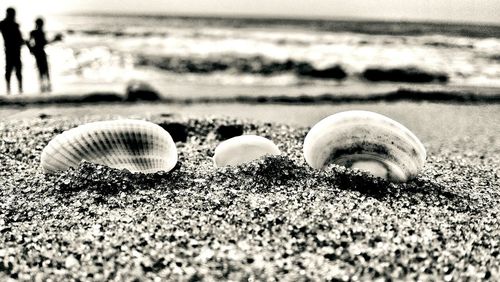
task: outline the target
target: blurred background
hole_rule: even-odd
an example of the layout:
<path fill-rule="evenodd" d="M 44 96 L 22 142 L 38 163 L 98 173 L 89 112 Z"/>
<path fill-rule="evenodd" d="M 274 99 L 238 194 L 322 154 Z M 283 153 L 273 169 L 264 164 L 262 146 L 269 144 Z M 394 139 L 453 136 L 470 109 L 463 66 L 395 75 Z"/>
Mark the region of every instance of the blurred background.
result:
<path fill-rule="evenodd" d="M 500 1 L 493 0 L 473 1 L 418 1 L 411 3 L 390 0 L 372 1 L 331 1 L 327 0 L 305 1 L 218 1 L 214 0 L 196 1 L 81 1 L 75 0 L 34 2 L 33 1 L 1 1 L 0 14 L 9 6 L 16 8 L 18 15 L 17 19 L 25 38 L 34 27 L 34 19 L 42 15 L 46 22 L 46 31 L 49 38 L 61 32 L 64 36 L 64 41 L 49 45 L 46 50 L 49 57 L 54 93 L 75 94 L 122 91 L 127 83 L 134 80 L 145 81 L 166 97 L 230 96 L 235 95 L 317 95 L 327 93 L 366 95 L 376 92 L 385 92 L 401 86 L 442 87 L 457 89 L 481 88 L 488 89 L 500 87 Z M 22 54 L 25 92 L 38 95 L 38 80 L 33 57 L 25 47 Z M 0 58 L 0 67 L 3 73 L 5 60 L 3 54 Z M 0 83 L 0 93 L 4 94 L 5 84 L 3 78 Z"/>

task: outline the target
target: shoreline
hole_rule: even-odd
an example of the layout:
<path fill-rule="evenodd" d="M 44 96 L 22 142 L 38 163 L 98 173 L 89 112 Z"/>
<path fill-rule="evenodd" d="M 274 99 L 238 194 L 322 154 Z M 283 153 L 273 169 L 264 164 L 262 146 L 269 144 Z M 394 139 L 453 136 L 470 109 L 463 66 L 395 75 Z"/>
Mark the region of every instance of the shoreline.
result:
<path fill-rule="evenodd" d="M 0 81 L 0 281 L 414 281 L 500 281 L 500 25 L 473 23 L 359 20 L 315 18 L 229 17 L 182 15 L 106 15 L 99 14 L 47 16 L 47 37 L 64 35 L 64 41 L 46 48 L 54 89 L 49 93 L 41 93 L 34 57 L 23 47 L 24 94 L 4 95 L 5 84 Z M 263 138 L 275 154 L 234 166 L 220 166 L 225 157 L 241 158 L 263 148 L 245 140 Z M 364 167 L 395 182 L 332 163 L 335 159 L 345 161 L 346 166 Z M 381 117 L 372 121 L 370 113 L 341 114 L 353 110 L 373 112 L 394 120 L 396 124 Z M 33 24 L 22 12 L 16 22 L 26 29 Z M 142 171 L 158 171 L 149 174 L 112 168 L 101 163 Z M 235 150 L 230 138 L 244 135 Z M 324 161 L 330 163 L 318 169 L 316 165 Z M 370 155 L 375 160 L 366 162 L 364 155 Z M 18 88 L 14 77 L 12 90 Z"/>
<path fill-rule="evenodd" d="M 82 93 L 67 95 L 63 94 L 33 95 L 0 95 L 0 107 L 63 104 L 121 103 L 131 103 L 139 101 L 151 101 L 169 104 L 212 104 L 235 103 L 258 104 L 338 104 L 409 101 L 414 102 L 430 102 L 464 104 L 500 104 L 500 89 L 471 89 L 467 88 L 446 90 L 446 88 L 417 88 L 399 87 L 393 91 L 358 94 L 343 93 L 338 95 L 329 93 L 310 95 L 305 94 L 283 95 L 274 94 L 269 96 L 259 95 L 238 95 L 218 97 L 214 96 L 197 96 L 193 95 L 185 98 L 179 95 L 169 95 L 160 93 L 148 84 L 139 81 L 139 85 L 129 84 L 125 93 L 114 91 Z"/>

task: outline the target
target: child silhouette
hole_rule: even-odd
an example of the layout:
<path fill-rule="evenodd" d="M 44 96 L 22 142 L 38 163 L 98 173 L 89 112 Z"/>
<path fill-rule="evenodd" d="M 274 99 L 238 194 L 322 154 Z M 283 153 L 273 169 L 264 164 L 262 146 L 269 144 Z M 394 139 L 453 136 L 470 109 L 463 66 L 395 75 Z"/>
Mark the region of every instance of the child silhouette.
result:
<path fill-rule="evenodd" d="M 42 18 L 38 18 L 35 22 L 35 29 L 30 32 L 30 38 L 28 42 L 27 42 L 31 53 L 34 55 L 39 73 L 40 83 L 40 88 L 42 93 L 51 91 L 51 84 L 49 71 L 49 67 L 45 50 L 45 46 L 53 42 L 62 40 L 62 35 L 58 34 L 52 40 L 48 41 L 46 38 L 45 33 L 43 28 L 44 22 Z"/>

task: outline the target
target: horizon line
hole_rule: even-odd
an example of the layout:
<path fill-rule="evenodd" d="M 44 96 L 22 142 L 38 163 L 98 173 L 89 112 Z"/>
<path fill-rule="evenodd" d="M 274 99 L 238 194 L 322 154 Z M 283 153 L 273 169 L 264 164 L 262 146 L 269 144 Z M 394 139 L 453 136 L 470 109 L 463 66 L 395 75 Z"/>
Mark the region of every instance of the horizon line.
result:
<path fill-rule="evenodd" d="M 306 21 L 310 20 L 329 21 L 348 21 L 371 22 L 390 22 L 434 24 L 466 25 L 483 26 L 489 26 L 500 27 L 500 22 L 480 21 L 436 20 L 432 19 L 388 18 L 384 19 L 364 17 L 346 16 L 335 16 L 331 17 L 325 16 L 284 15 L 274 14 L 228 14 L 224 13 L 216 14 L 215 13 L 209 14 L 190 13 L 180 12 L 171 12 L 167 13 L 159 12 L 140 12 L 136 13 L 123 11 L 119 12 L 101 11 L 90 11 L 74 12 L 67 12 L 55 13 L 52 15 L 67 16 L 114 16 L 137 17 L 145 16 L 166 17 L 199 18 L 216 19 L 216 18 L 239 19 L 258 19 L 263 20 L 267 19 L 274 20 L 302 20 Z"/>

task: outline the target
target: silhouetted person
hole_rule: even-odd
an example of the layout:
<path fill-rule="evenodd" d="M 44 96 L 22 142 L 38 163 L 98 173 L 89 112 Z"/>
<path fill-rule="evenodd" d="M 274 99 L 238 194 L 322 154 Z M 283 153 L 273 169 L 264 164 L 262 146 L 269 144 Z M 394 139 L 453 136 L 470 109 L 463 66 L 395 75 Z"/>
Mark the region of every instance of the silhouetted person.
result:
<path fill-rule="evenodd" d="M 0 28 L 4 41 L 6 60 L 6 67 L 5 76 L 7 89 L 7 93 L 10 93 L 10 80 L 12 71 L 15 69 L 16 75 L 18 81 L 19 93 L 23 93 L 22 80 L 22 71 L 21 52 L 21 48 L 24 44 L 24 40 L 20 31 L 19 24 L 15 20 L 16 15 L 16 11 L 12 8 L 8 8 L 6 11 L 6 16 L 4 20 L 0 22 Z"/>
<path fill-rule="evenodd" d="M 38 18 L 35 22 L 35 30 L 31 31 L 29 40 L 28 44 L 30 51 L 34 56 L 36 60 L 37 67 L 39 72 L 41 92 L 47 92 L 51 91 L 51 84 L 49 71 L 49 67 L 46 54 L 44 49 L 46 45 L 51 43 L 62 39 L 62 35 L 56 35 L 53 40 L 47 41 L 44 30 L 43 31 L 44 22 L 42 18 Z"/>

